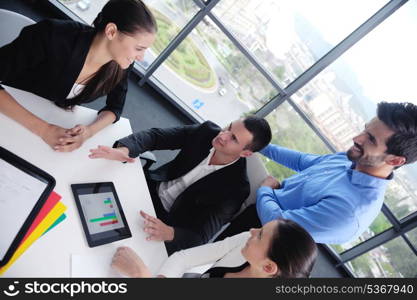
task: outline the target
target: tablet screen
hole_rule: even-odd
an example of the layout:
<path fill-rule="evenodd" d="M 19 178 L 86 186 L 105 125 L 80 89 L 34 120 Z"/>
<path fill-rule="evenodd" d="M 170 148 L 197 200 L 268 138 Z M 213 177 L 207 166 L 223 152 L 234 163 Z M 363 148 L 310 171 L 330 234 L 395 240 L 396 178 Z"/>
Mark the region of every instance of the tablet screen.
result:
<path fill-rule="evenodd" d="M 93 247 L 119 240 L 131 237 L 130 231 L 124 215 L 123 210 L 114 186 L 112 182 L 100 182 L 98 183 L 72 184 L 71 186 L 87 240 L 89 246 Z"/>
<path fill-rule="evenodd" d="M 124 224 L 122 219 L 117 205 L 115 201 L 113 193 L 109 192 L 104 193 L 90 194 L 79 195 L 79 197 L 82 208 L 86 221 L 88 229 L 90 234 L 95 234 L 104 232 L 110 230 L 114 229 L 123 228 Z"/>
<path fill-rule="evenodd" d="M 0 260 L 4 260 L 3 259 L 10 246 L 43 193 L 49 184 L 40 179 L 25 172 L 2 159 L 0 159 L 0 228 L 2 228 L 0 235 Z"/>

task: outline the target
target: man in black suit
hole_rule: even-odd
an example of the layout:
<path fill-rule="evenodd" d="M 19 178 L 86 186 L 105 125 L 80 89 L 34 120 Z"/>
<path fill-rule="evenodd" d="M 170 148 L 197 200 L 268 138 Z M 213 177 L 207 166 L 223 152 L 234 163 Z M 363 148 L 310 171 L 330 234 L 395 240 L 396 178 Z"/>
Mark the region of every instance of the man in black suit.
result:
<path fill-rule="evenodd" d="M 101 146 L 91 150 L 90 158 L 103 158 L 127 162 L 133 162 L 135 157 L 146 151 L 159 150 L 171 150 L 180 149 L 178 155 L 171 161 L 155 170 L 151 170 L 146 174 L 148 185 L 158 219 L 141 211 L 141 215 L 145 218 L 145 225 L 144 229 L 149 235 L 147 239 L 165 241 L 167 249 L 169 254 L 179 250 L 207 243 L 220 228 L 232 219 L 250 193 L 250 188 L 246 171 L 246 158 L 265 147 L 271 141 L 271 131 L 268 123 L 263 119 L 252 116 L 243 119 L 234 121 L 224 129 L 209 121 L 199 125 L 193 125 L 163 129 L 154 128 L 136 133 L 117 141 L 112 148 Z"/>

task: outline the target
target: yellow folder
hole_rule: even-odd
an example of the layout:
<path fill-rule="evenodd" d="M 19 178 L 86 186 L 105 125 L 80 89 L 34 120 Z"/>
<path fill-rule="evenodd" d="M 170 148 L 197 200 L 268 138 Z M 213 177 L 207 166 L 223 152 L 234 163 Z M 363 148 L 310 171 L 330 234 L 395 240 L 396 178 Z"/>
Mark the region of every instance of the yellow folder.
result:
<path fill-rule="evenodd" d="M 14 254 L 7 264 L 0 268 L 0 276 L 21 256 L 42 234 L 64 213 L 67 208 L 62 202 L 58 202 L 54 207 L 47 215 L 39 224 L 23 243 L 19 246 Z"/>

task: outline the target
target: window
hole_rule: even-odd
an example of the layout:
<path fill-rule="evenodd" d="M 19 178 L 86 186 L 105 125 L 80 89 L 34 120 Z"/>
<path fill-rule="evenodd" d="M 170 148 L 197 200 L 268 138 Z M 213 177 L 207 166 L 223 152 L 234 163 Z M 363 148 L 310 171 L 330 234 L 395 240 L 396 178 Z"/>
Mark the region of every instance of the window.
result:
<path fill-rule="evenodd" d="M 408 2 L 394 14 L 336 61 L 332 66 L 325 70 L 309 84 L 308 90 L 316 90 L 312 86 L 318 78 L 328 76 L 332 73 L 333 86 L 347 94 L 348 100 L 339 105 L 340 109 L 354 112 L 362 118 L 361 123 L 365 120 L 369 120 L 375 115 L 376 103 L 380 101 L 407 101 L 417 103 L 413 94 L 412 75 L 417 65 L 413 57 L 417 48 L 417 44 L 414 40 L 409 38 L 417 29 L 416 15 L 417 9 L 417 2 Z M 413 252 L 401 237 L 388 242 L 377 248 L 353 260 L 348 265 L 358 277 L 369 276 L 376 277 L 417 276 L 410 268 L 415 268 L 416 258 Z M 403 166 L 395 171 L 394 178 L 386 190 L 384 201 L 401 225 L 401 219 L 417 211 L 417 192 L 416 183 L 417 165 Z M 331 246 L 339 253 L 359 244 L 393 226 L 381 212 L 378 217 L 364 234 L 357 240 L 347 244 Z M 325 132 L 332 124 L 325 122 L 332 117 L 327 111 L 322 113 L 307 106 L 300 100 L 300 107 L 311 116 L 317 126 Z M 347 145 L 341 145 L 342 134 L 330 134 L 335 130 L 328 130 L 327 135 L 338 149 L 342 150 Z M 412 243 L 416 241 L 415 229 L 406 234 Z M 344 121 L 353 129 L 353 121 Z M 386 57 L 398 57 L 392 61 Z M 337 105 L 338 101 L 332 100 L 332 104 Z M 352 130 L 349 139 L 356 133 Z M 400 28 L 403 34 L 398 35 Z"/>
<path fill-rule="evenodd" d="M 108 0 L 58 0 L 63 4 L 75 14 L 88 24 L 92 24 L 92 23 L 97 15 L 101 10 L 103 6 L 107 3 Z"/>
<path fill-rule="evenodd" d="M 340 254 L 341 253 L 359 244 L 392 227 L 392 225 L 385 216 L 382 212 L 380 212 L 377 217 L 365 232 L 357 239 L 353 241 L 344 244 L 338 245 L 331 245 L 334 250 Z"/>
<path fill-rule="evenodd" d="M 338 151 L 345 151 L 351 147 L 353 137 L 363 130 L 365 122 L 370 120 L 376 115 L 376 104 L 381 101 L 408 101 L 417 103 L 414 96 L 413 72 L 417 67 L 417 63 L 414 57 L 417 50 L 417 43 L 411 37 L 417 31 L 416 12 L 417 2 L 409 2 L 352 48 L 331 65 L 314 78 L 293 97 L 298 106 L 304 111 Z M 417 167 L 415 164 L 398 169 L 386 193 L 385 202 L 392 210 L 396 217 L 400 219 L 417 210 Z M 393 56 L 397 59 L 386 59 Z M 398 35 L 399 30 L 402 34 Z"/>
<path fill-rule="evenodd" d="M 308 153 L 323 154 L 327 154 L 331 152 L 327 147 L 304 121 L 293 109 L 288 103 L 284 103 L 268 115 L 266 119 L 271 127 L 272 135 L 272 139 L 271 143 L 279 145 L 291 149 Z M 281 182 L 286 178 L 296 173 L 295 172 L 262 156 L 262 158 L 269 173 Z"/>
<path fill-rule="evenodd" d="M 185 0 L 144 0 L 145 4 L 150 8 L 156 19 L 158 28 L 157 39 L 149 51 L 147 51 L 143 62 L 139 62 L 141 66 L 146 69 L 154 60 L 166 47 L 199 10 L 199 8 L 195 5 L 193 1 Z"/>
<path fill-rule="evenodd" d="M 399 237 L 354 259 L 346 265 L 352 270 L 353 273 L 359 277 L 417 277 L 417 258 L 401 237 Z"/>
<path fill-rule="evenodd" d="M 303 0 L 294 1 L 290 0 L 279 1 L 273 0 L 223 0 L 214 8 L 213 12 L 240 41 L 281 84 L 285 86 L 308 68 L 358 26 L 385 4 L 387 0 L 361 1 Z"/>
<path fill-rule="evenodd" d="M 412 230 L 406 234 L 411 243 L 413 244 L 416 249 L 417 247 L 417 228 L 413 230 Z"/>
<path fill-rule="evenodd" d="M 333 68 L 337 72 L 337 77 L 344 78 L 345 84 L 355 91 L 352 95 L 352 103 L 364 112 L 368 119 L 372 116 L 377 102 L 382 101 L 405 101 L 417 103 L 415 96 L 414 83 L 413 78 L 417 63 L 414 58 L 417 50 L 417 42 L 409 37 L 413 36 L 417 29 L 416 13 L 417 5 L 416 1 L 410 1 L 340 58 L 339 66 Z M 395 176 L 386 194 L 385 202 L 399 219 L 404 217 L 417 210 L 417 165 L 402 167 L 395 172 Z M 345 65 L 344 77 L 340 68 Z M 389 57 L 395 57 L 395 59 L 386 59 Z M 359 99 L 361 103 L 356 103 Z M 400 30 L 402 34 L 398 34 Z"/>
<path fill-rule="evenodd" d="M 205 18 L 176 49 L 153 75 L 158 81 L 176 95 L 179 99 L 183 103 L 204 119 L 211 120 L 223 125 L 248 113 L 255 111 L 278 93 L 274 88 L 243 55 L 209 18 Z"/>

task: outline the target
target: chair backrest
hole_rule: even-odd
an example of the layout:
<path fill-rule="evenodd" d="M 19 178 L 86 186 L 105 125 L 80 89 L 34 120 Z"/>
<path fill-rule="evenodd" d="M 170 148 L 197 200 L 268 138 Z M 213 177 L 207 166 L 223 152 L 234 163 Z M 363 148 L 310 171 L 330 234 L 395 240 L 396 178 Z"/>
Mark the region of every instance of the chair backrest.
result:
<path fill-rule="evenodd" d="M 23 27 L 36 23 L 32 19 L 14 12 L 8 10 L 0 9 L 0 47 L 9 43 L 15 39 L 18 36 Z"/>
<path fill-rule="evenodd" d="M 235 217 L 239 214 L 248 206 L 252 204 L 256 203 L 256 193 L 258 189 L 263 181 L 269 174 L 264 165 L 261 159 L 260 154 L 256 153 L 247 158 L 247 173 L 250 185 L 250 194 L 247 199 L 243 203 L 241 208 Z"/>
<path fill-rule="evenodd" d="M 256 193 L 258 189 L 263 181 L 269 174 L 264 166 L 261 159 L 260 154 L 256 153 L 247 158 L 247 173 L 250 185 L 250 194 L 246 200 L 245 200 L 240 209 L 235 215 L 234 218 L 240 214 L 247 207 L 252 204 L 256 203 Z M 208 242 L 212 242 L 228 227 L 230 223 L 226 223 Z"/>

